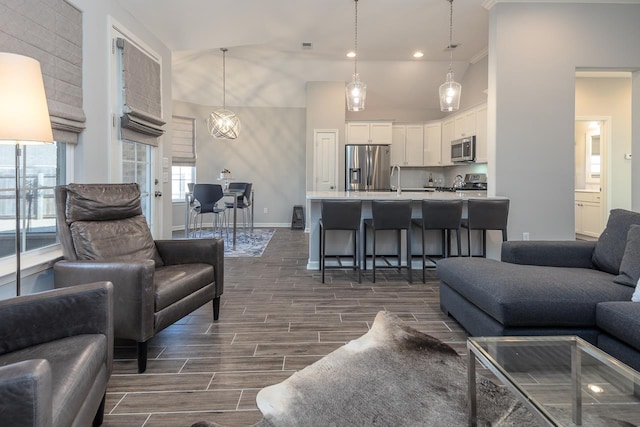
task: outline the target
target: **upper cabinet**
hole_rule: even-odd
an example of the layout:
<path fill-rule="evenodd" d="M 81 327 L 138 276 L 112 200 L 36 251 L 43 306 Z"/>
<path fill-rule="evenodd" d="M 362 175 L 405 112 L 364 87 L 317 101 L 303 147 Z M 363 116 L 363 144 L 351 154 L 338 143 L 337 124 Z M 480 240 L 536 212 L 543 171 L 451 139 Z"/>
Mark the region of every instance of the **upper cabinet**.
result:
<path fill-rule="evenodd" d="M 347 122 L 347 144 L 391 144 L 392 140 L 392 126 L 391 122 Z"/>
<path fill-rule="evenodd" d="M 484 104 L 476 108 L 475 122 L 476 148 L 476 163 L 487 163 L 488 159 L 487 150 L 487 105 Z"/>
<path fill-rule="evenodd" d="M 409 124 L 405 125 L 393 125 L 392 130 L 391 165 L 410 166 L 423 166 L 423 149 L 424 125 L 420 124 Z"/>
<path fill-rule="evenodd" d="M 455 121 L 454 118 L 450 118 L 442 122 L 442 128 L 441 133 L 442 137 L 441 144 L 441 166 L 448 166 L 453 165 L 451 158 L 451 141 L 455 139 L 454 128 Z"/>
<path fill-rule="evenodd" d="M 483 103 L 475 107 L 447 116 L 443 121 L 436 121 L 425 123 L 393 124 L 389 122 L 347 122 L 347 144 L 391 144 L 391 163 L 403 166 L 450 166 L 455 164 L 451 162 L 451 141 L 475 135 L 476 139 L 476 163 L 487 163 L 488 159 L 487 147 L 488 143 L 487 132 L 487 104 Z"/>
<path fill-rule="evenodd" d="M 423 157 L 423 162 L 424 166 L 442 166 L 442 126 L 440 122 L 435 122 L 433 123 L 428 123 L 424 125 Z"/>
<path fill-rule="evenodd" d="M 466 137 L 476 135 L 476 109 L 471 109 L 455 115 L 454 120 L 455 120 L 454 131 L 454 139 L 458 139 Z"/>

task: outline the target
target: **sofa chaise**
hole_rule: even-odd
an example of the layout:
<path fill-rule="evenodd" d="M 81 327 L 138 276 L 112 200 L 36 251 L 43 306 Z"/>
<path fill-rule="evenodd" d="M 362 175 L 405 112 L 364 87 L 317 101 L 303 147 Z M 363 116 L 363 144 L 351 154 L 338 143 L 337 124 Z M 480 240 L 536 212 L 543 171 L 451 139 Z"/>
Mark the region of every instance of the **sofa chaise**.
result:
<path fill-rule="evenodd" d="M 452 316 L 473 336 L 577 335 L 602 349 L 635 369 L 640 371 L 640 303 L 632 301 L 632 296 L 640 301 L 640 289 L 634 296 L 634 291 L 640 275 L 640 213 L 619 209 L 613 209 L 605 230 L 597 242 L 579 241 L 527 241 L 502 243 L 501 261 L 479 258 L 448 258 L 437 262 L 437 273 L 440 279 L 440 304 L 443 312 Z"/>

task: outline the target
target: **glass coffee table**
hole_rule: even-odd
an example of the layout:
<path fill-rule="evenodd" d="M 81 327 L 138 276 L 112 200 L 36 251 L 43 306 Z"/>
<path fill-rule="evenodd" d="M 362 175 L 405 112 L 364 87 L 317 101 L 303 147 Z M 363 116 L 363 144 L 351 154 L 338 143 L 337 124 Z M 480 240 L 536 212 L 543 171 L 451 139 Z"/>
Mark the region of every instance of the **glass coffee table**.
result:
<path fill-rule="evenodd" d="M 500 380 L 536 417 L 542 425 L 559 426 L 589 425 L 596 419 L 607 425 L 606 419 L 626 422 L 636 425 L 640 425 L 640 374 L 579 337 L 570 336 L 533 337 L 470 337 L 467 342 L 469 358 L 468 368 L 469 426 L 477 426 L 476 359 Z"/>

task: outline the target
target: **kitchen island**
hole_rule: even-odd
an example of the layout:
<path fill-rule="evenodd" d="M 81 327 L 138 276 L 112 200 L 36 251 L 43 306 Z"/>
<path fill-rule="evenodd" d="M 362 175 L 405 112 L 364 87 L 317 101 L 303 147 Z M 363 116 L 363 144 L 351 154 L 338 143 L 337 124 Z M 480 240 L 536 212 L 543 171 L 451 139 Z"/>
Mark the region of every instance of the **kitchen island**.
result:
<path fill-rule="evenodd" d="M 362 200 L 362 219 L 371 218 L 371 200 L 411 200 L 413 204 L 413 217 L 417 218 L 421 217 L 421 200 L 445 200 L 458 199 L 464 202 L 472 198 L 493 199 L 504 199 L 504 197 L 487 197 L 486 191 L 475 191 L 465 190 L 453 192 L 436 192 L 432 191 L 416 192 L 403 191 L 399 194 L 395 191 L 365 192 L 311 191 L 307 193 L 308 228 L 310 233 L 309 240 L 309 255 L 307 269 L 319 270 L 319 244 L 320 236 L 318 222 L 321 216 L 321 200 Z M 333 233 L 327 241 L 327 254 L 348 254 L 352 246 L 350 233 Z M 394 232 L 380 232 L 378 243 L 379 252 L 394 253 L 395 249 Z M 496 258 L 499 256 L 499 248 L 501 241 L 500 233 L 487 232 L 487 246 L 488 256 Z M 427 253 L 439 253 L 441 249 L 439 231 L 429 231 L 427 237 Z M 421 254 L 421 235 L 418 228 L 414 228 L 412 237 L 412 251 L 414 256 Z M 472 249 L 478 252 L 480 245 L 478 236 L 472 234 Z M 466 254 L 466 236 L 462 237 L 462 253 Z M 466 203 L 464 203 L 463 217 L 466 217 Z M 421 268 L 416 258 L 414 268 Z M 454 237 L 453 242 L 452 253 L 456 251 Z M 364 251 L 360 250 L 361 256 Z M 384 233 L 388 233 L 387 237 Z"/>

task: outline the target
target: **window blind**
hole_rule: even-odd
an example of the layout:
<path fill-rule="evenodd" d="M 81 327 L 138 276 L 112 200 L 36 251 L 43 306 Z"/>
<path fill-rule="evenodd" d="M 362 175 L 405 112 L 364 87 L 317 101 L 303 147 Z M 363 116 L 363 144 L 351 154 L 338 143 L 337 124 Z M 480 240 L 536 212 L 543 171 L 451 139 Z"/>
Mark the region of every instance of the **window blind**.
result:
<path fill-rule="evenodd" d="M 196 164 L 195 119 L 186 117 L 172 116 L 172 164 L 175 166 L 195 166 Z"/>
<path fill-rule="evenodd" d="M 116 43 L 121 55 L 121 65 L 123 93 L 123 114 L 120 121 L 120 139 L 157 146 L 158 144 L 157 138 L 164 133 L 162 127 L 165 123 L 161 117 L 161 73 L 160 64 L 126 39 L 118 38 Z"/>
<path fill-rule="evenodd" d="M 84 130 L 86 118 L 83 109 L 82 66 L 82 12 L 65 1 L 28 1 L 0 0 L 0 51 L 25 55 L 40 61 L 54 137 L 56 141 L 74 144 L 78 142 L 78 136 Z"/>

